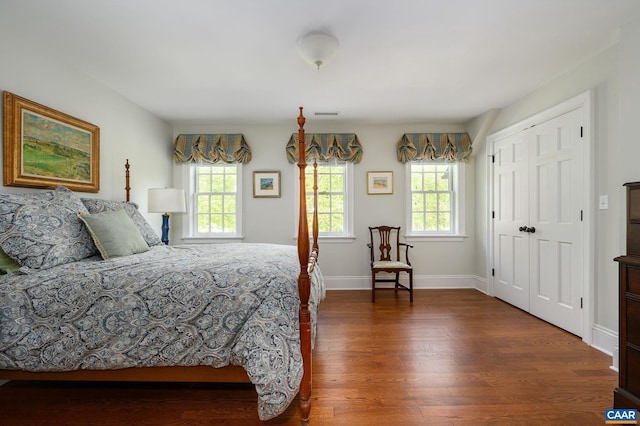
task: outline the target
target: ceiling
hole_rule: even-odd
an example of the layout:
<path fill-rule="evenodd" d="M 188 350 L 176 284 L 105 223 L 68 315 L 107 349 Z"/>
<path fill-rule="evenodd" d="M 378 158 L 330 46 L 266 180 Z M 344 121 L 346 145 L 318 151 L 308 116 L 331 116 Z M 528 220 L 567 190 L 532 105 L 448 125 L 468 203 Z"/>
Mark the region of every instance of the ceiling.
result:
<path fill-rule="evenodd" d="M 338 112 L 339 116 L 316 119 L 374 122 L 465 122 L 492 109 L 504 107 L 617 41 L 618 28 L 640 12 L 639 0 L 234 0 L 0 0 L 0 43 L 12 43 L 30 53 L 42 55 L 83 72 L 156 115 L 173 123 L 254 123 L 288 121 L 297 114 L 297 106 L 304 106 L 307 118 L 318 112 Z M 339 39 L 340 47 L 334 59 L 319 71 L 303 61 L 297 52 L 296 40 L 308 31 L 326 31 Z"/>

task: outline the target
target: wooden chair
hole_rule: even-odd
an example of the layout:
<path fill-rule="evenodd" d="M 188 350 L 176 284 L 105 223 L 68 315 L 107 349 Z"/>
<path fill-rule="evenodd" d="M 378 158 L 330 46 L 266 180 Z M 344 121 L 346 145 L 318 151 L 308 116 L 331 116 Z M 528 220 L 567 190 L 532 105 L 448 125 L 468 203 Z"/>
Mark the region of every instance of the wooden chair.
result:
<path fill-rule="evenodd" d="M 405 290 L 409 292 L 410 296 L 410 302 L 413 303 L 413 270 L 409 258 L 409 248 L 413 247 L 412 245 L 400 242 L 400 231 L 401 227 L 381 226 L 369 227 L 370 235 L 370 242 L 367 246 L 370 248 L 372 283 L 372 302 L 375 302 L 375 290 L 393 290 L 397 293 L 398 290 Z M 409 279 L 409 287 L 399 283 L 400 272 L 407 272 Z M 395 274 L 395 278 L 377 278 L 376 273 L 385 272 Z M 394 287 L 375 287 L 378 282 L 394 282 Z M 401 254 L 401 247 L 404 247 L 404 254 L 405 262 L 403 263 L 400 258 Z M 395 260 L 393 257 L 395 251 Z"/>

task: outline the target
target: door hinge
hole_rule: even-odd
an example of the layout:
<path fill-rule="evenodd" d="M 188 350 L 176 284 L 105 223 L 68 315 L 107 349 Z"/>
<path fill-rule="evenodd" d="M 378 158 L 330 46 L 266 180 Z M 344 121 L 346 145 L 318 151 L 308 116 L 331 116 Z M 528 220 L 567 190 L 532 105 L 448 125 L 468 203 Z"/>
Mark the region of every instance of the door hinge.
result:
<path fill-rule="evenodd" d="M 583 299 L 581 296 L 580 301 L 580 308 L 583 309 Z"/>
<path fill-rule="evenodd" d="M 495 276 L 495 270 L 496 269 L 492 268 L 491 275 L 494 276 Z"/>
<path fill-rule="evenodd" d="M 495 163 L 495 155 L 491 155 L 491 162 L 494 163 Z"/>
<path fill-rule="evenodd" d="M 583 126 L 581 126 L 580 129 L 580 136 L 582 139 L 583 135 Z"/>
<path fill-rule="evenodd" d="M 492 211 L 492 219 L 495 219 L 495 211 Z"/>
<path fill-rule="evenodd" d="M 580 213 L 580 220 L 582 223 L 583 219 L 583 210 L 581 210 Z"/>

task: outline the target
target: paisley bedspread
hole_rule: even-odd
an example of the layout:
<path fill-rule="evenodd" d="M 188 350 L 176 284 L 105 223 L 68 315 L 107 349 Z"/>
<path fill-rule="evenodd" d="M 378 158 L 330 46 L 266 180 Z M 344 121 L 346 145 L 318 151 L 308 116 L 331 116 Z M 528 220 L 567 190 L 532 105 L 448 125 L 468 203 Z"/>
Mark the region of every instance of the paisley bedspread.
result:
<path fill-rule="evenodd" d="M 17 272 L 0 277 L 0 369 L 15 369 L 31 371 L 63 371 L 83 369 L 117 369 L 130 367 L 208 365 L 214 367 L 242 365 L 255 385 L 259 397 L 258 410 L 261 420 L 269 419 L 283 412 L 297 395 L 303 372 L 299 335 L 297 279 L 300 267 L 294 245 L 225 244 L 172 246 L 154 246 L 148 252 L 105 260 L 93 257 L 39 271 L 23 268 Z M 318 304 L 324 296 L 324 285 L 317 267 L 313 273 L 310 306 L 314 329 Z"/>

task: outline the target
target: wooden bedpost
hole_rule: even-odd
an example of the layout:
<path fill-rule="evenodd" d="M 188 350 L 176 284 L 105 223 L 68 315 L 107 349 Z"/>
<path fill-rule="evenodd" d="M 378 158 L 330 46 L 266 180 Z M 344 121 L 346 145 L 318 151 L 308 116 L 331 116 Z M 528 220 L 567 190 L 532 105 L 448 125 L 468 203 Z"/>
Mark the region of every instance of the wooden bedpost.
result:
<path fill-rule="evenodd" d="M 317 258 L 319 252 L 318 241 L 319 228 L 318 219 L 318 190 L 317 167 L 317 161 L 314 157 L 314 162 L 313 164 L 314 170 L 313 174 L 314 182 L 313 188 L 314 198 L 313 197 L 314 202 L 313 223 L 312 227 L 313 245 L 312 250 L 314 261 L 314 263 Z"/>
<path fill-rule="evenodd" d="M 130 165 L 128 159 L 126 159 L 125 168 L 125 181 L 126 201 L 129 202 L 130 200 L 130 171 L 129 173 Z"/>
<path fill-rule="evenodd" d="M 311 320 L 309 308 L 310 286 L 310 278 L 308 269 L 309 261 L 309 239 L 306 200 L 305 170 L 307 165 L 305 155 L 305 134 L 304 130 L 305 118 L 303 114 L 303 107 L 299 107 L 300 113 L 297 119 L 298 127 L 298 161 L 300 185 L 299 196 L 300 203 L 299 208 L 298 241 L 298 255 L 300 263 L 300 273 L 298 279 L 298 289 L 300 297 L 299 322 L 300 322 L 301 352 L 303 360 L 304 371 L 299 393 L 300 397 L 300 406 L 301 420 L 305 423 L 309 421 L 311 405 L 310 399 L 312 383 L 312 366 L 311 343 L 312 338 L 311 327 Z"/>

